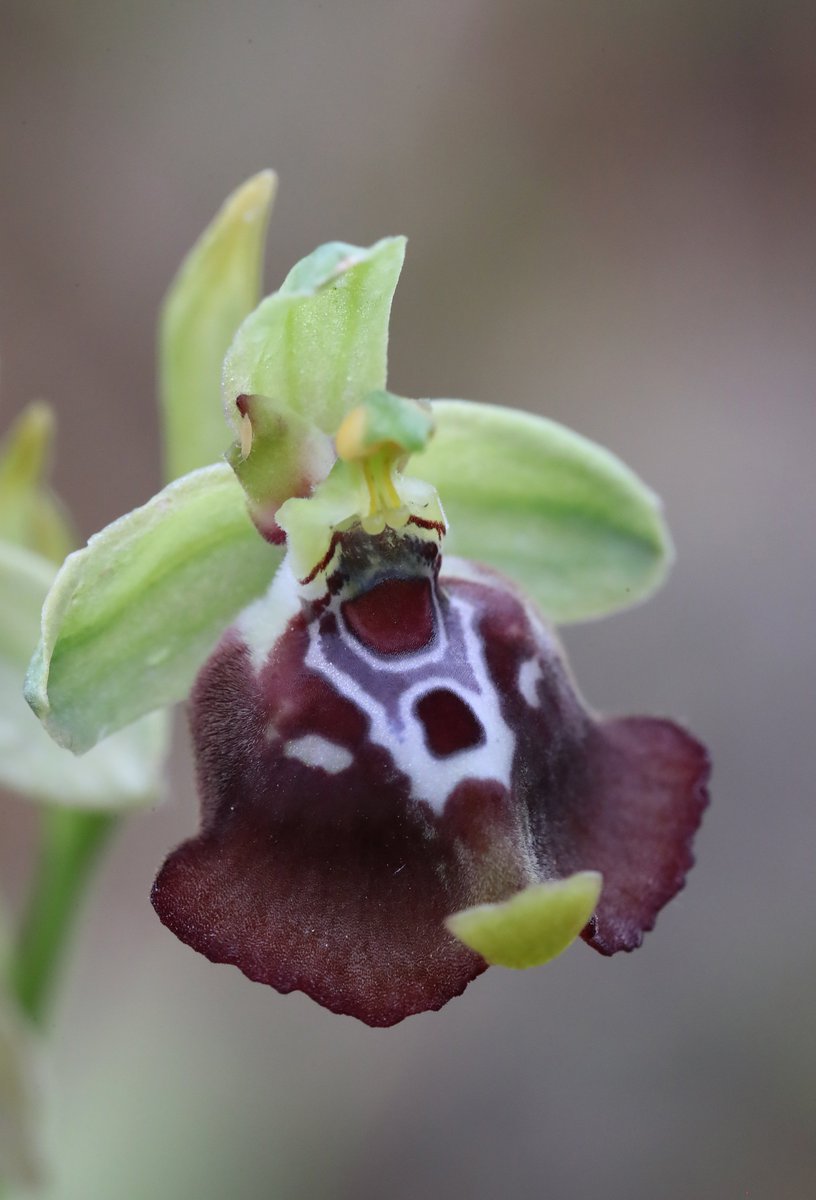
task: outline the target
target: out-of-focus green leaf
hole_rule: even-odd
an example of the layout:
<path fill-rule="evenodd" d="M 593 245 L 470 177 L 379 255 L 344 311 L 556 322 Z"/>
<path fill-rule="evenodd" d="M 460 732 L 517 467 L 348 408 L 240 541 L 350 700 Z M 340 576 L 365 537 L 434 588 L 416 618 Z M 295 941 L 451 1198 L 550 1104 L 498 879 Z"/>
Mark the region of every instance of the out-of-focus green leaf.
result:
<path fill-rule="evenodd" d="M 553 421 L 512 409 L 452 400 L 432 402 L 437 432 L 425 450 L 410 460 L 409 471 L 437 487 L 449 524 L 446 551 L 488 564 L 518 581 L 551 619 L 561 623 L 601 616 L 643 600 L 661 584 L 672 561 L 672 546 L 657 497 L 638 477 L 609 451 Z"/>
<path fill-rule="evenodd" d="M 79 759 L 54 743 L 25 702 L 22 694 L 26 668 L 38 638 L 42 605 L 57 572 L 42 556 L 0 541 L 0 767 L 0 783 L 43 802 L 76 807 L 113 810 L 155 803 L 161 792 L 161 769 L 166 749 L 166 720 L 163 714 L 153 714 L 120 731 Z"/>
<path fill-rule="evenodd" d="M 26 698 L 57 742 L 79 753 L 151 710 L 178 701 L 186 695 L 200 666 L 237 613 L 267 588 L 281 555 L 259 537 L 249 519 L 243 493 L 228 465 L 218 464 L 189 474 L 171 484 L 141 508 L 131 512 L 91 538 L 86 548 L 69 556 L 50 591 L 43 610 L 41 639 L 26 680 Z"/>
<path fill-rule="evenodd" d="M 0 623 L 0 660 L 11 668 L 24 671 L 39 636 L 39 611 L 56 574 L 55 567 L 42 557 L 21 547 L 0 541 L 0 585 L 2 589 L 2 619 Z"/>
<path fill-rule="evenodd" d="M 542 965 L 558 955 L 576 939 L 593 914 L 601 891 L 602 878 L 597 872 L 582 871 L 565 879 L 531 885 L 504 902 L 478 905 L 454 914 L 447 919 L 446 924 L 452 933 L 491 964 L 520 969 Z"/>
<path fill-rule="evenodd" d="M 75 544 L 72 527 L 66 513 L 45 483 L 50 461 L 54 427 L 52 409 L 43 402 L 33 402 L 21 413 L 0 446 L 0 540 L 27 547 L 59 563 Z"/>
<path fill-rule="evenodd" d="M 223 396 L 227 415 L 237 429 L 236 399 L 242 394 L 264 396 L 313 422 L 323 432 L 333 436 L 346 413 L 368 394 L 385 386 L 389 313 L 404 256 L 405 238 L 387 238 L 366 249 L 338 242 L 321 246 L 292 269 L 278 292 L 266 298 L 242 324 L 225 358 L 223 380 Z"/>
<path fill-rule="evenodd" d="M 10 996 L 0 987 L 0 1188 L 5 1183 L 24 1189 L 35 1188 L 43 1182 L 45 1170 L 42 1130 L 45 1092 L 45 1072 L 41 1048 L 34 1032 L 17 1011 Z"/>
<path fill-rule="evenodd" d="M 229 444 L 229 432 L 225 425 L 220 400 L 221 373 L 224 356 L 240 324 L 260 298 L 263 254 L 268 220 L 276 188 L 276 176 L 265 170 L 247 181 L 231 195 L 186 258 L 172 284 L 161 310 L 159 329 L 159 388 L 164 420 L 164 433 L 167 477 L 172 479 L 218 459 Z"/>
<path fill-rule="evenodd" d="M 76 546 L 79 539 L 67 510 L 59 499 L 48 489 L 43 489 L 34 502 L 31 518 L 29 539 L 26 544 L 58 566 Z"/>

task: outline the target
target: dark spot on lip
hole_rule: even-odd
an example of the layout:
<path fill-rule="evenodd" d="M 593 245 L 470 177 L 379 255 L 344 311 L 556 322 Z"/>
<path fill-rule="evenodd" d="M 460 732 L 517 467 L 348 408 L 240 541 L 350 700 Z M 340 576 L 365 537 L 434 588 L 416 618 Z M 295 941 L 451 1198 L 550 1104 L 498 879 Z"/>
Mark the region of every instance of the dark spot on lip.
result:
<path fill-rule="evenodd" d="M 402 579 L 388 579 L 342 605 L 343 618 L 354 636 L 364 645 L 379 654 L 386 655 L 417 652 L 427 646 L 434 634 L 434 613 L 430 582 L 427 577 Z"/>
<path fill-rule="evenodd" d="M 485 740 L 484 729 L 469 705 L 454 691 L 440 687 L 425 694 L 415 705 L 415 712 L 423 726 L 427 745 L 432 754 L 438 757 L 444 757 L 482 744 Z"/>

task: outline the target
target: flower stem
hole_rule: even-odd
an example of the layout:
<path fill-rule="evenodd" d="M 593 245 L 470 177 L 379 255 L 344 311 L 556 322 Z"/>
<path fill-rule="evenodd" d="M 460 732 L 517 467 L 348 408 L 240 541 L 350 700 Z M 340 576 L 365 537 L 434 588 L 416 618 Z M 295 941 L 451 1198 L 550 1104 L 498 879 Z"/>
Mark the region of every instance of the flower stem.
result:
<path fill-rule="evenodd" d="M 107 813 L 81 811 L 54 807 L 43 811 L 39 863 L 20 934 L 10 965 L 11 987 L 22 1009 L 38 1025 L 46 1021 L 63 954 L 79 904 L 96 860 L 118 821 L 118 817 Z"/>

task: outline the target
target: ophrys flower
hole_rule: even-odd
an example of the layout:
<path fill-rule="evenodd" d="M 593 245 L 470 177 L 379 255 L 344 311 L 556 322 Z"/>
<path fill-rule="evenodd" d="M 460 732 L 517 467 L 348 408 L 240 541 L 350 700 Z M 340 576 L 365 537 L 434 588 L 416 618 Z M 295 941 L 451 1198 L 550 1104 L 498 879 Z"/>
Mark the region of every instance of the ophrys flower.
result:
<path fill-rule="evenodd" d="M 168 857 L 152 895 L 161 919 L 194 948 L 282 991 L 301 989 L 331 1008 L 382 1026 L 445 1003 L 492 961 L 523 967 L 551 958 L 579 934 L 603 954 L 633 948 L 683 882 L 706 796 L 707 760 L 701 745 L 673 722 L 643 718 L 599 721 L 583 706 L 545 616 L 562 620 L 598 615 L 643 597 L 661 581 L 669 556 L 668 540 L 655 497 L 612 455 L 542 418 L 494 406 L 405 400 L 384 390 L 388 315 L 405 248 L 402 239 L 386 239 L 369 249 L 337 244 L 321 247 L 243 322 L 225 358 L 223 399 L 235 439 L 226 464 L 195 471 L 101 534 L 67 565 L 46 609 L 42 650 L 30 677 L 29 697 L 56 736 L 80 750 L 107 729 L 192 690 L 190 708 L 202 810 L 202 832 Z M 241 484 L 260 538 L 248 523 Z"/>

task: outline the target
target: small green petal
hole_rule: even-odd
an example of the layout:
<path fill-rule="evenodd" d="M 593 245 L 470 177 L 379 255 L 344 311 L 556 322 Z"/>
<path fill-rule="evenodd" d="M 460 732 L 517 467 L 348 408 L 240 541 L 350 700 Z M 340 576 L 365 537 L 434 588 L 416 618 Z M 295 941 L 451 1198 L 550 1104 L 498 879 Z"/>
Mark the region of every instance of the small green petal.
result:
<path fill-rule="evenodd" d="M 0 541 L 0 783 L 22 794 L 49 804 L 112 810 L 152 804 L 161 796 L 161 779 L 167 741 L 167 722 L 164 714 L 155 713 L 119 732 L 81 758 L 74 757 L 52 741 L 23 699 L 24 674 L 39 634 L 39 614 L 56 573 L 50 562 L 24 549 Z"/>
<path fill-rule="evenodd" d="M 230 196 L 187 257 L 172 284 L 162 308 L 159 329 L 159 387 L 164 419 L 167 477 L 172 479 L 218 459 L 230 443 L 220 401 L 220 386 L 223 358 L 240 324 L 260 298 L 263 254 L 268 220 L 276 189 L 276 176 L 267 170 L 248 180 Z"/>
<path fill-rule="evenodd" d="M 92 537 L 87 547 L 67 558 L 43 608 L 41 639 L 26 680 L 26 698 L 56 741 L 78 753 L 149 711 L 183 699 L 218 638 L 241 609 L 265 591 L 282 555 L 259 538 L 249 519 L 243 493 L 228 465 L 216 464 L 182 477 L 145 504 Z"/>
<path fill-rule="evenodd" d="M 227 459 L 245 492 L 251 515 L 258 529 L 271 541 L 277 541 L 279 533 L 276 524 L 277 510 L 289 497 L 307 495 L 312 486 L 327 476 L 335 460 L 334 446 L 331 439 L 300 415 L 264 396 L 243 396 L 238 403 L 242 414 L 242 437 L 228 450 Z"/>
<path fill-rule="evenodd" d="M 44 1101 L 46 1089 L 44 1062 L 39 1041 L 17 1010 L 10 997 L 0 988 L 0 1190 L 4 1182 L 24 1189 L 35 1188 L 43 1183 L 45 1168 L 42 1130 Z"/>
<path fill-rule="evenodd" d="M 45 482 L 49 470 L 54 430 L 54 420 L 51 408 L 43 402 L 32 402 L 21 414 L 0 446 L 0 539 L 34 550 L 59 563 L 75 544 L 72 527 L 60 503 L 53 495 Z"/>
<path fill-rule="evenodd" d="M 449 524 L 447 552 L 486 563 L 515 579 L 532 595 L 546 615 L 559 623 L 594 618 L 631 605 L 649 596 L 664 580 L 674 555 L 658 498 L 637 476 L 610 452 L 555 422 L 510 408 L 451 400 L 432 402 L 437 431 L 425 451 L 411 459 L 409 470 L 438 488 Z"/>
<path fill-rule="evenodd" d="M 325 433 L 333 436 L 346 413 L 368 394 L 385 386 L 389 312 L 404 258 L 405 238 L 387 238 L 366 249 L 336 242 L 321 247 L 293 268 L 279 291 L 264 300 L 242 324 L 224 361 L 223 396 L 228 418 L 238 432 L 237 398 L 242 395 L 264 396 L 308 420 Z"/>
<path fill-rule="evenodd" d="M 601 874 L 584 870 L 565 879 L 531 885 L 504 902 L 478 905 L 455 913 L 445 921 L 451 933 L 491 964 L 517 969 L 539 966 L 561 954 L 579 935 L 590 919 L 597 905 L 602 885 Z"/>

